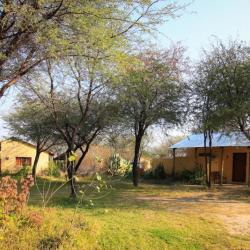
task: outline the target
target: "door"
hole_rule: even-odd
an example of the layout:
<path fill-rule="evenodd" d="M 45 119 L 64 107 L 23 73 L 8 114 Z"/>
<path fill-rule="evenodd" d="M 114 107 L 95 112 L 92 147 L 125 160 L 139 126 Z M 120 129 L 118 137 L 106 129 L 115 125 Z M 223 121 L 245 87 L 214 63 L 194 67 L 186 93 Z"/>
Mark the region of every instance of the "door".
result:
<path fill-rule="evenodd" d="M 246 172 L 247 154 L 245 153 L 233 153 L 233 164 L 232 181 L 235 182 L 245 182 L 246 180 Z"/>

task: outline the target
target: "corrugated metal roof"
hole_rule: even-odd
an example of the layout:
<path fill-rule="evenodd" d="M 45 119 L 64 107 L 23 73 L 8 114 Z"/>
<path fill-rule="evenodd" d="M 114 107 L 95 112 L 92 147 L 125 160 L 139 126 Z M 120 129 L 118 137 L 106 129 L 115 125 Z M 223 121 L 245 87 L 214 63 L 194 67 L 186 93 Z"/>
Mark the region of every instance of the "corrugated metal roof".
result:
<path fill-rule="evenodd" d="M 250 141 L 241 133 L 234 133 L 226 134 L 218 133 L 214 133 L 212 139 L 212 147 L 246 147 L 250 146 Z M 204 147 L 204 135 L 202 134 L 192 134 L 183 140 L 171 146 L 170 148 L 196 148 L 200 148 Z M 207 138 L 207 147 L 208 145 L 208 140 Z"/>

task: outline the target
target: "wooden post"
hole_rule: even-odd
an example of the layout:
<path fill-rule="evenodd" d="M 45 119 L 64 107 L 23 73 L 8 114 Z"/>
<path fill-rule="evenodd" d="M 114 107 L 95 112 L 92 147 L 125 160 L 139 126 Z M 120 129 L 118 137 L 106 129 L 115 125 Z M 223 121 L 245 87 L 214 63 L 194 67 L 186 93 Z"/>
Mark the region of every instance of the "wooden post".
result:
<path fill-rule="evenodd" d="M 250 153 L 248 153 L 248 169 L 249 167 L 248 172 L 248 188 L 250 185 Z"/>
<path fill-rule="evenodd" d="M 196 147 L 195 150 L 195 167 L 198 167 L 198 157 L 197 153 L 198 149 Z"/>
<path fill-rule="evenodd" d="M 224 165 L 224 149 L 225 148 L 221 147 L 221 167 L 220 171 L 221 169 L 220 174 L 220 185 L 224 184 L 223 183 L 223 179 Z"/>
<path fill-rule="evenodd" d="M 175 159 L 175 153 L 176 149 L 174 147 L 173 150 L 173 165 L 172 172 L 172 176 L 175 177 L 175 166 L 176 168 L 175 164 L 176 166 Z"/>

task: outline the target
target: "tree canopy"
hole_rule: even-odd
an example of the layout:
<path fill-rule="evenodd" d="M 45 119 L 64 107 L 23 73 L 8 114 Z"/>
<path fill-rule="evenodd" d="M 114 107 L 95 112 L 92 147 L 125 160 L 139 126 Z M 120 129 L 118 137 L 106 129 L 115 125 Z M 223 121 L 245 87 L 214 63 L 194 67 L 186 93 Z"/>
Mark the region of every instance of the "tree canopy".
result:
<path fill-rule="evenodd" d="M 242 41 L 230 41 L 227 43 L 218 42 L 212 45 L 211 51 L 206 51 L 204 58 L 199 64 L 197 68 L 197 73 L 195 76 L 197 98 L 203 99 L 203 102 L 199 101 L 199 103 L 206 104 L 206 109 L 203 113 L 206 117 L 206 122 L 204 118 L 202 124 L 211 129 L 228 131 L 228 132 L 237 130 L 243 132 L 248 139 L 250 138 L 250 128 L 249 124 L 250 118 L 249 107 L 250 101 L 250 97 L 249 93 L 250 89 L 250 47 Z"/>
<path fill-rule="evenodd" d="M 159 0 L 142 0 L 136 1 L 122 0 L 102 1 L 98 0 L 88 1 L 66 0 L 15 0 L 11 1 L 5 0 L 0 0 L 0 99 L 11 86 L 16 84 L 19 80 L 46 59 L 61 59 L 68 56 L 80 56 L 90 57 L 92 56 L 87 49 L 89 47 L 109 48 L 119 44 L 120 46 L 125 44 L 133 31 L 133 38 L 137 32 L 147 32 L 167 17 L 173 17 L 181 7 L 171 3 L 165 3 Z M 112 55 L 116 57 L 122 56 L 118 52 Z"/>
<path fill-rule="evenodd" d="M 138 184 L 138 166 L 141 143 L 143 137 L 150 126 L 158 124 L 163 124 L 166 126 L 171 126 L 176 125 L 181 121 L 182 113 L 181 108 L 183 93 L 183 82 L 182 73 L 184 62 L 183 49 L 178 47 L 174 47 L 168 50 L 159 51 L 155 50 L 147 50 L 136 56 L 138 64 L 128 67 L 126 73 L 121 78 L 116 90 L 117 92 L 117 97 L 122 107 L 121 116 L 126 128 L 132 129 L 135 137 L 135 146 L 133 166 L 133 182 L 136 187 Z"/>

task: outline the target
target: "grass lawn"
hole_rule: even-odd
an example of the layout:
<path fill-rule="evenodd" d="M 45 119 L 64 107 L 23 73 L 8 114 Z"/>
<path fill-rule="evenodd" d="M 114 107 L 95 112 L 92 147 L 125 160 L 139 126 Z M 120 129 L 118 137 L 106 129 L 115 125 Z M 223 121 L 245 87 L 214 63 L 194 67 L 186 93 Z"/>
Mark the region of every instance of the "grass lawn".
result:
<path fill-rule="evenodd" d="M 216 188 L 209 190 L 203 187 L 178 185 L 174 186 L 144 183 L 137 188 L 133 187 L 130 182 L 125 181 L 111 180 L 113 188 L 102 192 L 93 194 L 89 198 L 94 202 L 92 207 L 87 200 L 76 207 L 76 203 L 68 199 L 69 190 L 67 185 L 60 189 L 44 209 L 41 205 L 41 197 L 35 186 L 32 190 L 27 214 L 29 221 L 18 218 L 9 219 L 6 225 L 0 225 L 0 249 L 116 249 L 199 249 L 250 249 L 250 233 L 249 229 L 250 217 L 250 194 L 246 187 L 236 188 L 232 187 Z M 47 180 L 44 187 L 44 181 L 39 180 L 40 190 L 47 190 L 49 185 Z M 62 183 L 58 181 L 52 181 L 50 191 Z"/>

